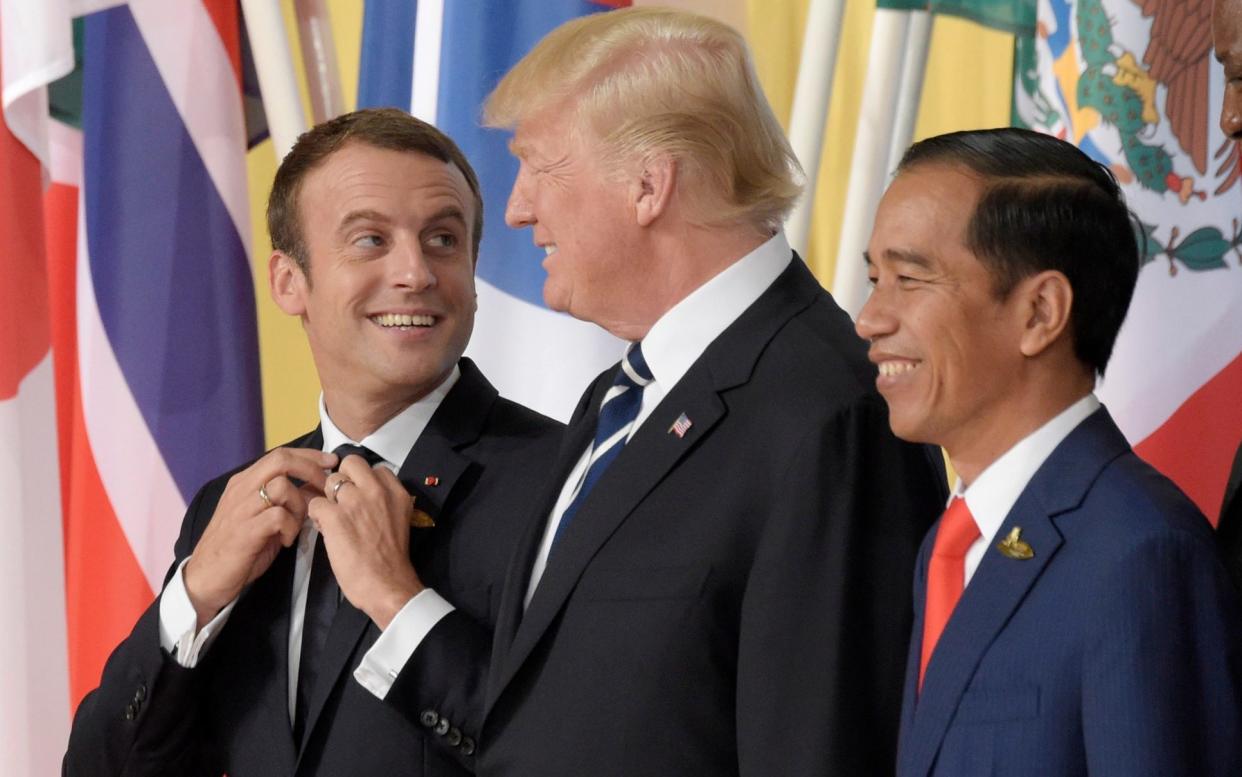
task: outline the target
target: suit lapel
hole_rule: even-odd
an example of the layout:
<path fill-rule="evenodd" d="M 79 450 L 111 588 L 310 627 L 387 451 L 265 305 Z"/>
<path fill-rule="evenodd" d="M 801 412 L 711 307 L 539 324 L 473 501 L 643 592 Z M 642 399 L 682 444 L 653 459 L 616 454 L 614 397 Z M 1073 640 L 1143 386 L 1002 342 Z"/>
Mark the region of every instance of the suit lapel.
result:
<path fill-rule="evenodd" d="M 682 458 L 712 432 L 727 411 L 720 394 L 747 382 L 759 357 L 776 333 L 795 315 L 823 293 L 821 287 L 796 255 L 787 270 L 737 319 L 711 345 L 646 420 L 593 489 L 549 557 L 548 564 L 524 615 L 520 609 L 536 547 L 542 538 L 547 518 L 568 474 L 593 435 L 599 406 L 613 372 L 606 372 L 597 379 L 582 420 L 571 427 L 550 496 L 545 498 L 541 518 L 532 521 L 519 563 L 512 566 L 506 586 L 506 606 L 500 618 L 512 640 L 492 662 L 494 678 L 487 706 L 489 710 L 557 617 L 592 558 L 648 494 L 672 472 Z M 683 413 L 694 422 L 684 436 L 673 435 L 670 427 Z"/>
<path fill-rule="evenodd" d="M 928 666 L 922 691 L 915 704 L 910 732 L 902 757 L 912 766 L 909 774 L 923 774 L 929 771 L 949 724 L 981 658 L 1047 565 L 1062 542 L 1062 537 L 1036 499 L 1024 493 L 1007 517 L 997 536 L 1002 538 L 1015 525 L 1022 527 L 1022 536 L 1035 550 L 1034 558 L 1026 560 L 1009 559 L 996 550 L 994 539 L 941 636 Z M 917 687 L 917 660 L 912 683 L 908 688 Z M 921 627 L 916 640 L 921 641 Z"/>
<path fill-rule="evenodd" d="M 929 774 L 956 709 L 983 656 L 1049 564 L 1064 541 L 1056 525 L 1058 517 L 1077 509 L 1101 468 L 1129 447 L 1103 408 L 1081 423 L 1054 451 L 1032 478 L 1001 526 L 952 615 L 931 658 L 900 755 L 902 775 Z M 1030 560 L 1010 559 L 997 550 L 996 542 L 1020 525 L 1021 535 L 1036 553 Z M 918 674 L 907 685 L 907 694 L 913 693 Z M 921 621 L 913 639 L 915 643 L 921 640 Z"/>
<path fill-rule="evenodd" d="M 562 441 L 551 476 L 546 480 L 540 498 L 532 502 L 537 510 L 529 515 L 526 527 L 508 567 L 493 643 L 493 653 L 489 675 L 488 710 L 503 684 L 498 681 L 504 675 L 502 669 L 507 663 L 508 653 L 524 616 L 523 607 L 531 571 L 547 525 L 547 520 L 566 480 L 593 436 L 599 405 L 617 367 L 614 365 L 600 374 L 584 394 L 573 414 Z"/>
<path fill-rule="evenodd" d="M 463 358 L 459 364 L 461 375 L 430 420 L 400 468 L 398 477 L 414 497 L 416 506 L 429 514 L 437 522 L 435 527 L 411 529 L 411 554 L 417 543 L 427 541 L 434 532 L 442 531 L 451 514 L 444 511 L 456 486 L 473 461 L 457 449 L 477 441 L 498 394 L 470 360 Z M 329 629 L 322 657 L 323 664 L 318 683 L 311 696 L 301 749 L 313 730 L 332 690 L 350 668 L 359 643 L 371 622 L 365 614 L 343 598 Z"/>

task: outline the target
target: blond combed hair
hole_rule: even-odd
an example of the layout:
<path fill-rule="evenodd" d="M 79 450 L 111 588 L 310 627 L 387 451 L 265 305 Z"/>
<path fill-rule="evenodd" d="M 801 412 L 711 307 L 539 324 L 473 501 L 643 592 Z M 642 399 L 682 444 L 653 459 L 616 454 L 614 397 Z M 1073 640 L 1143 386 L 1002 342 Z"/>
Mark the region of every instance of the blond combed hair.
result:
<path fill-rule="evenodd" d="M 691 219 L 704 225 L 747 224 L 769 232 L 777 230 L 802 191 L 802 170 L 761 89 L 745 41 L 737 31 L 713 19 L 672 9 L 632 8 L 580 17 L 553 30 L 503 77 L 484 105 L 484 121 L 489 127 L 512 128 L 545 110 L 564 107 L 573 112 L 575 131 L 591 130 L 612 167 L 667 155 L 677 162 L 682 185 L 693 190 Z"/>

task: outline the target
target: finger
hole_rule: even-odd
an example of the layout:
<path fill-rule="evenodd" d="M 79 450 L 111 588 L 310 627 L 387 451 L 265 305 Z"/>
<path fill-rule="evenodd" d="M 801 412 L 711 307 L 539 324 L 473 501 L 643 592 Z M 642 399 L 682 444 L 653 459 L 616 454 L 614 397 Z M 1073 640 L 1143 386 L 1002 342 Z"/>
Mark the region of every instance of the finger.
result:
<path fill-rule="evenodd" d="M 301 516 L 305 516 L 306 510 L 306 500 L 301 491 L 285 476 L 279 476 L 264 485 L 265 491 L 273 505 L 283 506 L 291 513 Z"/>
<path fill-rule="evenodd" d="M 255 491 L 261 485 L 269 482 L 279 476 L 290 477 L 322 487 L 326 475 L 324 470 L 332 467 L 336 461 L 336 455 L 310 449 L 277 448 L 265 455 L 245 470 L 246 480 L 253 484 Z"/>
<path fill-rule="evenodd" d="M 410 495 L 406 487 L 392 471 L 385 467 L 379 467 L 374 470 L 374 476 L 378 485 L 387 493 L 395 499 L 403 501 L 410 501 Z"/>
<path fill-rule="evenodd" d="M 256 531 L 260 532 L 266 539 L 278 539 L 283 546 L 288 547 L 296 540 L 301 530 L 304 519 L 292 513 L 283 507 L 277 506 L 263 511 L 254 522 Z"/>
<path fill-rule="evenodd" d="M 338 502 L 343 491 L 353 485 L 353 481 L 345 474 L 339 472 L 329 475 L 325 483 L 324 495 L 329 501 L 334 503 Z"/>
<path fill-rule="evenodd" d="M 340 508 L 325 497 L 314 497 L 307 503 L 307 515 L 321 532 L 328 533 L 335 528 L 336 520 L 340 514 Z"/>
<path fill-rule="evenodd" d="M 356 455 L 346 456 L 338 471 L 345 476 L 366 493 L 374 493 L 380 490 L 376 474 L 376 470 L 386 470 L 386 467 L 378 466 L 374 468 L 361 457 Z"/>

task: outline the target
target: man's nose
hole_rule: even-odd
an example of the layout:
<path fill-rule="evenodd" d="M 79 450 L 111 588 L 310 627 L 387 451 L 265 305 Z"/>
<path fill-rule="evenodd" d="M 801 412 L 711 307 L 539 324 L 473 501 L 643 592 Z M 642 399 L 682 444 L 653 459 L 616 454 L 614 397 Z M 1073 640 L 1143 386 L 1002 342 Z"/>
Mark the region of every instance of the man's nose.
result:
<path fill-rule="evenodd" d="M 514 182 L 507 204 L 505 214 L 505 221 L 508 226 L 516 229 L 530 226 L 535 223 L 535 217 L 529 194 L 530 182 L 526 166 L 522 165 Z"/>

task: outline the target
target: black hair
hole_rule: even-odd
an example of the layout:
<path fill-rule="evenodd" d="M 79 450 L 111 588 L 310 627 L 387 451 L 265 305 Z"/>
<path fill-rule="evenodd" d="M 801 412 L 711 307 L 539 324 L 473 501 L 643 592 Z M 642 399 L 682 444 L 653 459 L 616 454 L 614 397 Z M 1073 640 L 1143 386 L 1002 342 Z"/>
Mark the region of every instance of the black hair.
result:
<path fill-rule="evenodd" d="M 967 228 L 966 245 L 990 271 L 999 297 L 1005 297 L 1022 279 L 1046 270 L 1056 270 L 1067 276 L 1074 295 L 1069 321 L 1076 357 L 1102 376 L 1132 298 L 1140 266 L 1134 219 L 1112 172 L 1069 143 L 1045 134 L 1016 128 L 956 132 L 929 138 L 913 145 L 902 158 L 897 172 L 934 163 L 963 167 L 982 178 L 985 186 Z"/>

